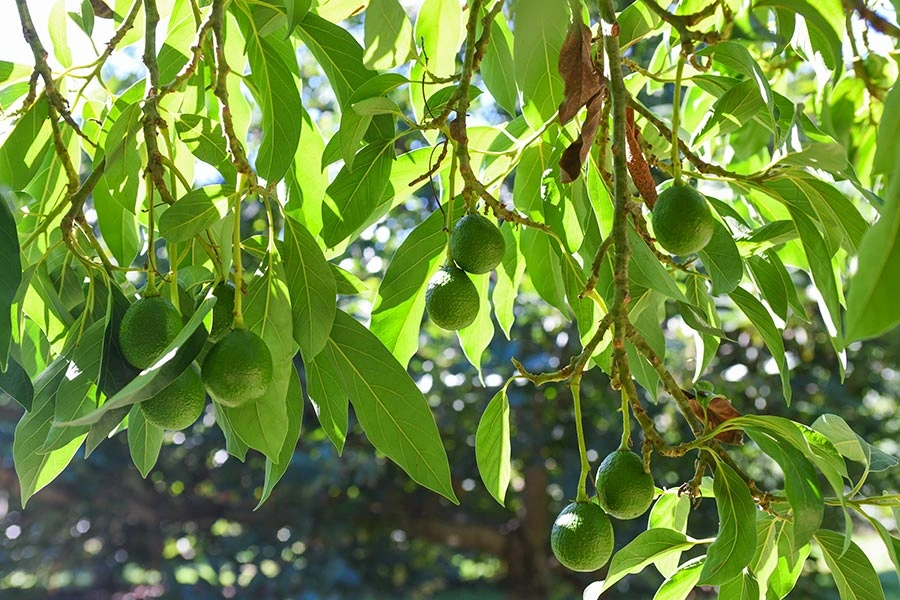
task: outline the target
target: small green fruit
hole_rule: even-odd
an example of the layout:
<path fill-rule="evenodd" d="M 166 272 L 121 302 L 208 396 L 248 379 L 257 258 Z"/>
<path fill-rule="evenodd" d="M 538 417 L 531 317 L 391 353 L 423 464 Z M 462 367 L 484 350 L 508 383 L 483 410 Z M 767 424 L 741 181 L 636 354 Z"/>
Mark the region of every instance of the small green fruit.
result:
<path fill-rule="evenodd" d="M 602 568 L 611 557 L 614 547 L 614 532 L 609 518 L 599 506 L 593 503 L 571 503 L 561 511 L 554 522 L 551 533 L 551 548 L 558 561 L 570 570 L 582 572 L 590 572 Z"/>
<path fill-rule="evenodd" d="M 607 456 L 601 463 L 596 476 L 597 498 L 600 505 L 609 515 L 622 520 L 633 519 L 645 513 L 652 503 L 655 496 L 655 486 L 652 476 L 644 470 L 644 462 L 642 457 L 628 450 L 618 449 Z"/>
<path fill-rule="evenodd" d="M 175 339 L 182 328 L 182 318 L 178 311 L 169 301 L 157 296 L 147 296 L 128 306 L 120 324 L 119 340 L 122 353 L 128 362 L 137 368 L 146 369 L 158 360 L 167 346 Z"/>
<path fill-rule="evenodd" d="M 166 387 L 149 399 L 144 401 L 139 405 L 147 421 L 168 430 L 182 430 L 193 424 L 203 412 L 206 396 L 199 372 L 195 366 L 191 365 Z"/>
<path fill-rule="evenodd" d="M 234 329 L 211 348 L 204 360 L 201 370 L 202 380 L 213 400 L 223 406 L 236 407 L 256 400 L 264 395 L 272 380 L 272 360 L 270 352 L 265 343 L 257 334 L 245 329 Z"/>
<path fill-rule="evenodd" d="M 477 213 L 471 213 L 462 217 L 455 225 L 450 236 L 450 252 L 453 259 L 462 270 L 474 274 L 481 274 L 489 272 L 501 262 L 505 252 L 505 241 L 501 232 L 493 221 Z"/>
<path fill-rule="evenodd" d="M 455 266 L 445 265 L 432 279 L 426 291 L 426 310 L 432 321 L 440 327 L 449 330 L 458 330 L 470 325 L 476 318 L 479 308 L 479 298 L 477 290 L 465 272 Z"/>
<path fill-rule="evenodd" d="M 700 251 L 708 244 L 713 234 L 715 221 L 706 198 L 694 188 L 684 185 L 673 185 L 660 194 L 652 211 L 651 218 L 657 242 L 670 253 L 684 256 Z"/>

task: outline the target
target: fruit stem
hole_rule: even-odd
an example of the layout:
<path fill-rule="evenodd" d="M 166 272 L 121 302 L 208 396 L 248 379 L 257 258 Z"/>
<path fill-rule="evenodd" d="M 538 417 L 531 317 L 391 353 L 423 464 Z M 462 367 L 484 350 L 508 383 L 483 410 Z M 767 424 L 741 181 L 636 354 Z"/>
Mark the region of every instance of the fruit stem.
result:
<path fill-rule="evenodd" d="M 621 394 L 621 408 L 623 424 L 623 431 L 619 450 L 629 450 L 631 439 L 630 404 L 628 396 L 623 388 Z"/>
<path fill-rule="evenodd" d="M 144 296 L 155 296 L 159 294 L 156 285 L 156 267 L 155 244 L 155 236 L 154 231 L 155 227 L 154 208 L 154 186 L 152 180 L 148 174 L 145 179 L 148 210 L 148 259 L 147 282 Z"/>
<path fill-rule="evenodd" d="M 233 258 L 235 278 L 234 318 L 233 329 L 244 329 L 242 306 L 243 270 L 241 255 L 241 214 L 242 196 L 243 190 L 246 184 L 246 177 L 243 173 L 239 173 L 238 180 L 234 195 L 233 216 Z"/>
<path fill-rule="evenodd" d="M 682 176 L 681 163 L 679 149 L 679 136 L 681 101 L 681 89 L 683 72 L 685 61 L 685 57 L 684 52 L 680 53 L 676 68 L 676 72 L 674 86 L 673 111 L 672 120 L 672 135 L 671 146 L 674 183 L 680 185 Z"/>
<path fill-rule="evenodd" d="M 590 501 L 587 492 L 586 481 L 590 474 L 590 463 L 587 456 L 583 427 L 580 398 L 580 375 L 575 375 L 571 380 L 569 386 L 572 394 L 574 409 L 579 452 L 581 464 L 581 469 L 576 498 L 576 502 L 582 503 Z"/>
<path fill-rule="evenodd" d="M 453 151 L 451 155 L 451 166 L 448 185 L 449 191 L 449 196 L 450 200 L 446 203 L 445 222 L 445 228 L 447 235 L 446 254 L 447 258 L 446 261 L 448 265 L 453 265 L 453 260 L 450 247 L 450 238 L 454 221 L 453 217 L 454 207 L 456 199 L 456 176 L 458 165 L 457 163 L 458 159 L 457 152 Z"/>

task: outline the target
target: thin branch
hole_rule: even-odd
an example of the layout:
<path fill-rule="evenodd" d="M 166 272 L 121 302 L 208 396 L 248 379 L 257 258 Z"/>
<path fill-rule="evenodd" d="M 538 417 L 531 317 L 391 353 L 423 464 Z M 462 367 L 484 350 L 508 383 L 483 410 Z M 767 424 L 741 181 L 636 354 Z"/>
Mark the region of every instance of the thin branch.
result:
<path fill-rule="evenodd" d="M 843 4 L 846 10 L 856 12 L 874 29 L 882 34 L 891 36 L 900 40 L 900 27 L 892 23 L 885 18 L 868 8 L 863 0 L 843 0 Z"/>
<path fill-rule="evenodd" d="M 170 204 L 174 204 L 174 198 L 165 181 L 164 168 L 157 138 L 158 129 L 167 127 L 166 123 L 159 113 L 159 68 L 156 52 L 156 31 L 160 17 L 155 0 L 144 0 L 146 22 L 145 29 L 145 40 L 143 60 L 148 72 L 148 85 L 143 108 L 144 115 L 142 121 L 145 140 L 147 148 L 147 165 L 146 169 L 155 188 L 163 202 Z M 152 203 L 153 199 L 151 194 L 147 200 Z"/>

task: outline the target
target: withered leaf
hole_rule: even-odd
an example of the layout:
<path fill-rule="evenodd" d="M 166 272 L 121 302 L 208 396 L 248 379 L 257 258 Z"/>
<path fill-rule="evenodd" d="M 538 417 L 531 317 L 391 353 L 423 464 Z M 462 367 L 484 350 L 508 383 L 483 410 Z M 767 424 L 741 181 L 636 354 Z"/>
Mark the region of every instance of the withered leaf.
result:
<path fill-rule="evenodd" d="M 90 0 L 91 5 L 95 16 L 99 18 L 110 19 L 114 18 L 114 13 L 112 9 L 102 0 Z"/>
<path fill-rule="evenodd" d="M 559 107 L 558 116 L 560 124 L 564 124 L 571 120 L 581 107 L 586 105 L 601 90 L 601 73 L 596 71 L 591 55 L 591 44 L 592 36 L 591 31 L 582 21 L 578 20 L 572 22 L 569 26 L 566 37 L 561 48 L 558 63 L 558 69 L 564 81 L 564 98 Z"/>
<path fill-rule="evenodd" d="M 587 157 L 600 125 L 603 97 L 603 93 L 599 92 L 588 101 L 586 117 L 581 129 L 579 137 L 566 148 L 559 162 L 562 183 L 568 183 L 576 180 L 581 173 L 581 169 Z"/>
<path fill-rule="evenodd" d="M 634 121 L 634 110 L 629 106 L 626 110 L 626 160 L 629 173 L 636 188 L 648 206 L 652 210 L 657 199 L 657 194 L 654 179 L 637 138 L 637 132 Z"/>
<path fill-rule="evenodd" d="M 705 410 L 693 395 L 688 393 L 691 410 L 699 418 L 707 421 L 711 430 L 727 421 L 741 416 L 740 412 L 736 410 L 726 397 L 720 395 L 712 396 Z M 726 444 L 739 445 L 743 444 L 743 432 L 739 430 L 721 432 L 714 437 L 719 441 Z"/>

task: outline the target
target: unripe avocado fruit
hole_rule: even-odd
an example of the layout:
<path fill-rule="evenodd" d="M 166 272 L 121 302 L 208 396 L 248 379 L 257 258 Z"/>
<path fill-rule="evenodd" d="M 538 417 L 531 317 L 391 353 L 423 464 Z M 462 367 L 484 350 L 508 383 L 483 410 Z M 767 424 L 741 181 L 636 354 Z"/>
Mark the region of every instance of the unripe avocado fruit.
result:
<path fill-rule="evenodd" d="M 477 290 L 467 274 L 458 267 L 451 265 L 445 265 L 432 279 L 426 291 L 426 311 L 433 322 L 441 328 L 449 330 L 458 330 L 470 325 L 476 318 L 479 308 L 479 298 Z"/>
<path fill-rule="evenodd" d="M 609 515 L 622 520 L 633 519 L 645 513 L 652 503 L 655 496 L 655 485 L 652 476 L 644 470 L 644 462 L 642 457 L 635 453 L 625 449 L 618 449 L 607 456 L 602 462 L 596 474 L 597 499 L 599 504 Z"/>
<path fill-rule="evenodd" d="M 122 354 L 131 365 L 145 370 L 158 360 L 167 346 L 172 342 L 183 327 L 181 315 L 171 302 L 159 296 L 145 296 L 129 306 L 122 319 L 119 330 L 119 341 Z"/>
<path fill-rule="evenodd" d="M 474 274 L 481 274 L 489 272 L 501 262 L 505 252 L 505 241 L 501 232 L 493 221 L 477 213 L 469 213 L 458 220 L 450 234 L 450 254 L 456 264 L 464 271 Z"/>
<path fill-rule="evenodd" d="M 715 221 L 706 198 L 694 188 L 684 185 L 673 185 L 660 194 L 652 211 L 651 218 L 656 239 L 663 248 L 672 254 L 684 256 L 700 251 L 709 243 L 714 231 Z"/>
<path fill-rule="evenodd" d="M 168 430 L 182 430 L 193 424 L 202 413 L 205 405 L 206 394 L 198 370 L 191 364 L 186 370 L 168 385 L 151 398 L 142 402 L 140 406 L 145 418 L 153 424 Z"/>
<path fill-rule="evenodd" d="M 202 380 L 212 399 L 225 407 L 237 407 L 256 400 L 263 396 L 271 383 L 273 367 L 271 353 L 263 340 L 257 334 L 245 329 L 234 329 L 212 347 L 204 359 L 201 369 Z"/>

